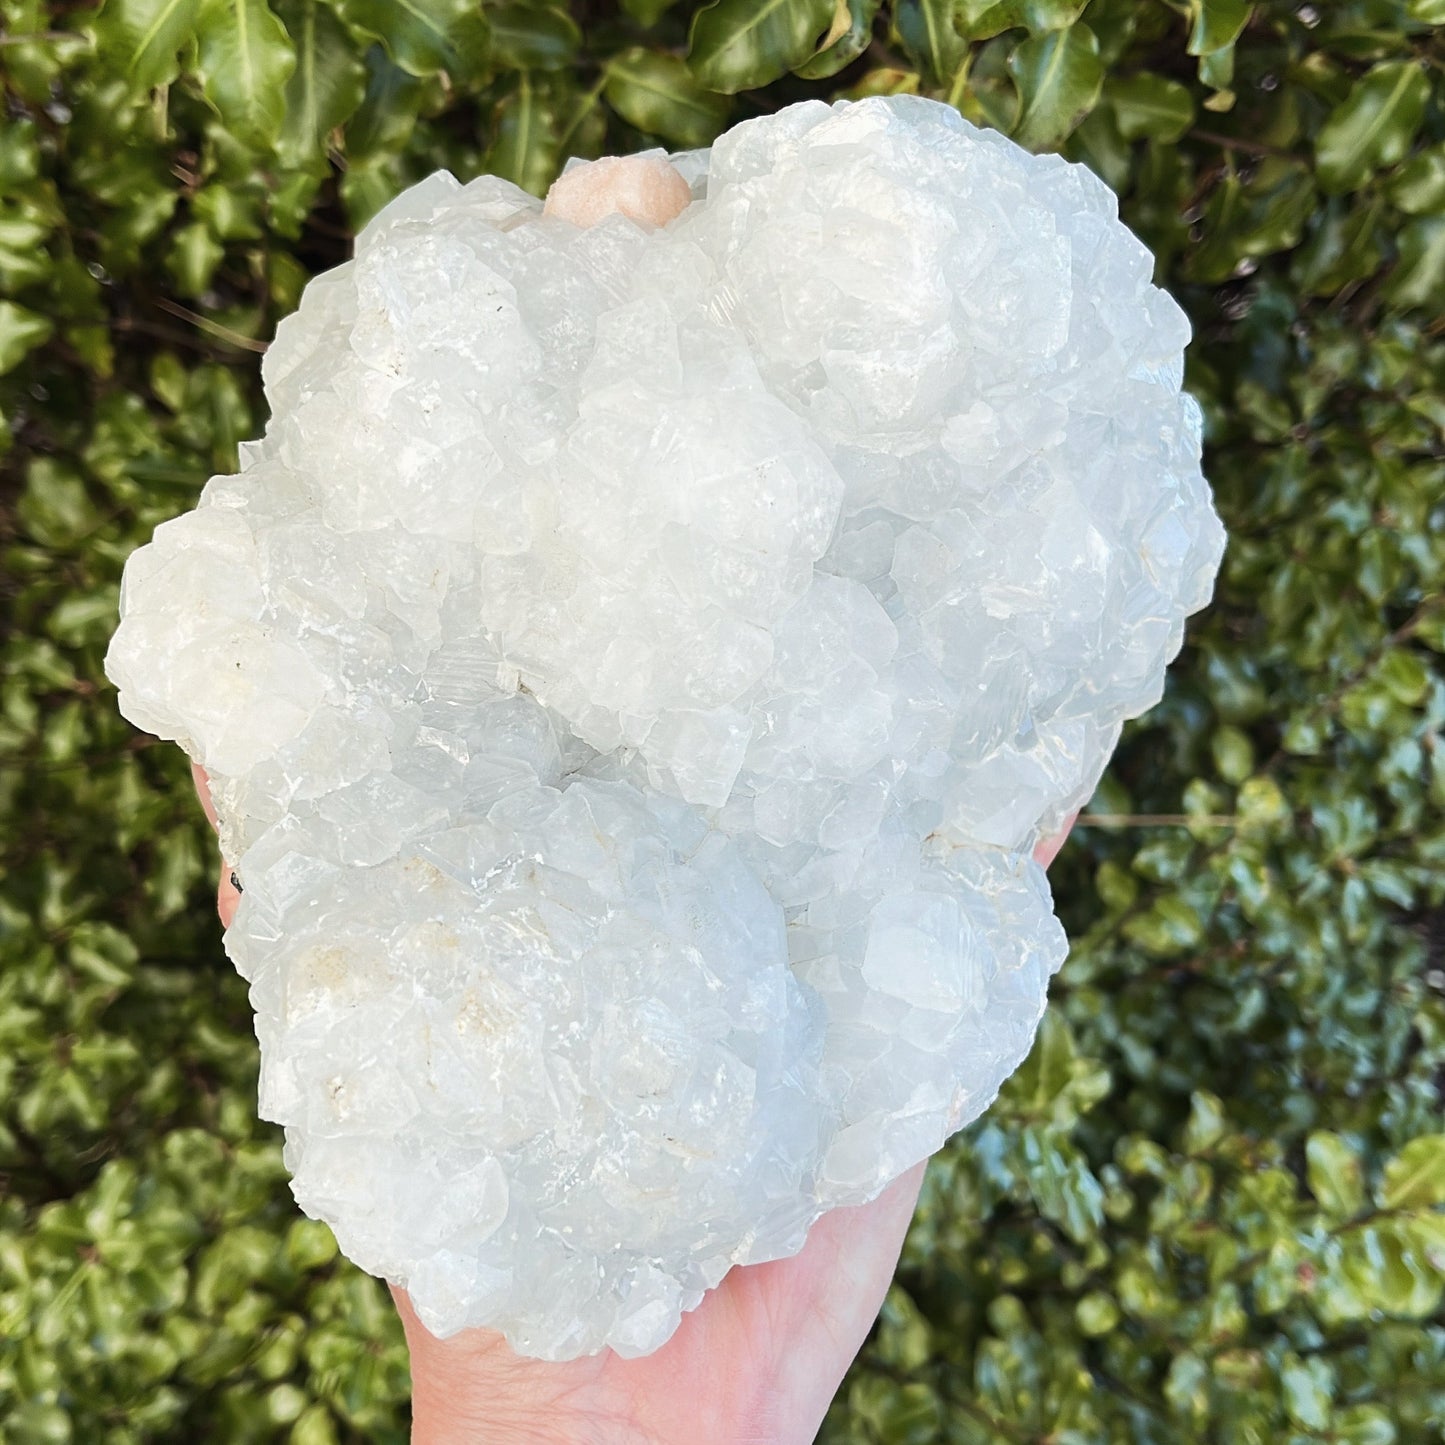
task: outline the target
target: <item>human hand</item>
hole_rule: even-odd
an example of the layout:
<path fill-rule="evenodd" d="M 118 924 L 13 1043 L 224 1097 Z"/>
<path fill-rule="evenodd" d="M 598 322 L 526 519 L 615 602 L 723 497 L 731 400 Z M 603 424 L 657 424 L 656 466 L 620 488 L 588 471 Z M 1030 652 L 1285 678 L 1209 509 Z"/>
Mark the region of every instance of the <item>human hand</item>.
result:
<path fill-rule="evenodd" d="M 802 1252 L 790 1258 L 733 1268 L 683 1321 L 671 1340 L 650 1356 L 625 1360 L 610 1350 L 561 1364 L 517 1356 L 500 1333 L 476 1328 L 440 1341 L 421 1325 L 403 1288 L 392 1287 L 412 1359 L 414 1445 L 469 1445 L 478 1441 L 514 1445 L 764 1445 L 800 1445 L 813 1440 L 833 1395 L 877 1316 L 894 1273 L 923 1179 L 925 1163 L 917 1164 L 866 1205 L 833 1210 L 813 1224 Z M 239 899 L 229 862 L 222 859 L 217 909 L 228 928 Z M 1045 867 L 1054 860 L 1072 826 L 1072 817 L 1062 831 L 1040 845 L 1034 854 Z M 192 769 L 198 793 L 213 828 L 217 823 L 205 774 L 198 766 Z"/>

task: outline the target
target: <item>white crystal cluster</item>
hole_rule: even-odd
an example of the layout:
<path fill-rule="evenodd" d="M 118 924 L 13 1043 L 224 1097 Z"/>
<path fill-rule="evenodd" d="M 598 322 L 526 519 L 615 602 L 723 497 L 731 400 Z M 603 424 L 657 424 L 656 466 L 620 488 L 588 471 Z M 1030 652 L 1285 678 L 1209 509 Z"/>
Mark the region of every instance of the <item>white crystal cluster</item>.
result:
<path fill-rule="evenodd" d="M 264 359 L 272 419 L 264 438 L 129 561 L 109 668 L 128 718 L 179 743 L 209 771 L 226 853 L 246 890 L 225 943 L 251 988 L 262 1051 L 261 1113 L 284 1124 L 296 1197 L 364 1268 L 405 1284 L 430 1328 L 497 1327 L 520 1352 L 552 1359 L 654 1350 L 732 1265 L 795 1253 L 821 1211 L 867 1199 L 985 1108 L 1028 1049 L 1065 942 L 1031 848 L 1091 794 L 1124 721 L 1154 703 L 1189 614 L 1207 601 L 1224 542 L 1200 469 L 1200 413 L 1179 387 L 1187 326 L 1103 184 L 1083 168 L 1026 152 L 929 101 L 794 105 L 675 160 L 693 202 L 660 230 L 615 215 L 583 230 L 503 181 L 436 175 L 399 197 L 360 236 L 354 261 L 314 280 Z"/>

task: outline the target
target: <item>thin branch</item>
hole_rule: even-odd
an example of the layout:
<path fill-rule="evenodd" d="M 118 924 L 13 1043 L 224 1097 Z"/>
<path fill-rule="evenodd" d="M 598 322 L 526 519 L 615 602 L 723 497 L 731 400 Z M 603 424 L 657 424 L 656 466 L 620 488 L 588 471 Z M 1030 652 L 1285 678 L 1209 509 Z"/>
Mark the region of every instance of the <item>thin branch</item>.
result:
<path fill-rule="evenodd" d="M 1228 827 L 1237 826 L 1240 820 L 1238 815 L 1200 814 L 1096 814 L 1082 813 L 1077 820 L 1078 826 L 1119 827 L 1181 827 L 1195 824 L 1207 826 Z"/>
<path fill-rule="evenodd" d="M 210 345 L 203 339 L 186 332 L 152 323 L 129 316 L 120 316 L 115 323 L 115 329 L 120 332 L 135 332 L 156 337 L 197 351 L 216 362 L 229 365 L 242 365 L 241 359 L 228 351 L 223 352 Z"/>
<path fill-rule="evenodd" d="M 165 298 L 156 298 L 156 305 L 170 314 L 187 321 L 204 331 L 238 348 L 264 355 L 268 344 L 248 337 Z"/>
<path fill-rule="evenodd" d="M 1283 148 L 1196 128 L 1189 133 L 1192 137 L 1218 146 L 1224 149 L 1257 156 L 1286 159 L 1303 164 L 1302 158 Z"/>

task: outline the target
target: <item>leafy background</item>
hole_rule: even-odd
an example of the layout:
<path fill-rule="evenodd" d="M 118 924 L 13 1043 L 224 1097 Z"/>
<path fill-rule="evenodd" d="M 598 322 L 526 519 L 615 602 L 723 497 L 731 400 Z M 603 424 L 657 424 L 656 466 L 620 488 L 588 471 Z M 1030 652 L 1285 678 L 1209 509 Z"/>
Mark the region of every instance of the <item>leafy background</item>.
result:
<path fill-rule="evenodd" d="M 1035 1052 L 994 1110 L 936 1160 L 888 1307 L 824 1427 L 828 1442 L 1413 1442 L 1438 1440 L 1445 1411 L 1445 1135 L 1441 1134 L 1445 1044 L 1445 460 L 1445 126 L 1441 0 L 896 0 L 621 0 L 505 0 L 109 0 L 103 5 L 0 0 L 0 403 L 3 407 L 0 765 L 0 1437 L 21 1442 L 404 1440 L 407 1370 L 386 1298 L 289 1199 L 276 1130 L 255 1121 L 256 1058 L 244 988 L 223 957 L 211 906 L 213 853 L 180 756 L 122 723 L 101 670 L 123 558 L 263 425 L 256 355 L 309 276 L 343 259 L 354 230 L 396 191 L 437 167 L 499 173 L 541 192 L 567 154 L 704 144 L 723 126 L 805 96 L 923 92 L 1036 148 L 1059 148 L 1103 174 L 1197 328 L 1188 381 L 1208 413 L 1208 466 L 1232 539 L 1215 605 L 1196 622 L 1163 704 L 1134 728 L 1053 876 L 1075 945 Z"/>

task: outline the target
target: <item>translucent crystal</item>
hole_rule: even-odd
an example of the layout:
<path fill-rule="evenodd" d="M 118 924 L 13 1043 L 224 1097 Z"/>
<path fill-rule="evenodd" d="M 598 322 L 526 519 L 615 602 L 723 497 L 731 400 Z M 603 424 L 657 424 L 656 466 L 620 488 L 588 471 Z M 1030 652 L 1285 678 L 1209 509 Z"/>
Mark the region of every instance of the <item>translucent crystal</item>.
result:
<path fill-rule="evenodd" d="M 821 1211 L 866 1200 L 984 1109 L 1027 1051 L 1066 944 L 1031 848 L 1092 793 L 1123 722 L 1156 702 L 1187 615 L 1207 602 L 1224 542 L 1200 469 L 1200 410 L 1179 388 L 1188 327 L 1100 180 L 1054 156 L 1034 157 L 934 102 L 897 98 L 787 107 L 649 174 L 692 202 L 662 227 L 615 212 L 576 226 L 502 180 L 432 176 L 384 209 L 358 240 L 355 260 L 313 281 L 264 358 L 272 418 L 264 438 L 129 561 L 108 668 L 128 718 L 181 744 L 210 774 L 226 851 L 245 890 L 225 945 L 251 987 L 262 1054 L 261 1113 L 284 1125 L 296 1197 L 364 1268 L 404 1284 L 433 1331 L 496 1327 L 524 1354 L 652 1351 L 731 1266 L 793 1253 Z"/>

